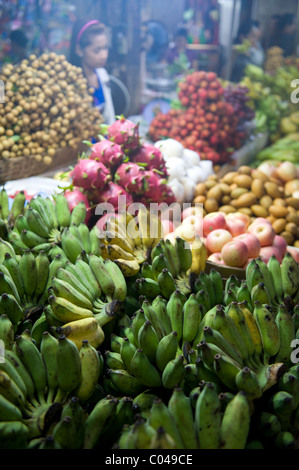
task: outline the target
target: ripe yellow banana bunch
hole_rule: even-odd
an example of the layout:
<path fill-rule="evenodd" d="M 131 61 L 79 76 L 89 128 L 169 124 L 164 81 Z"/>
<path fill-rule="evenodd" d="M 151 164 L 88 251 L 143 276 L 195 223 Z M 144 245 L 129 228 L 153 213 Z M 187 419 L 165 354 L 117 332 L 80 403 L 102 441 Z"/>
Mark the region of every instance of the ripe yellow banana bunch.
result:
<path fill-rule="evenodd" d="M 121 213 L 119 218 L 112 217 L 108 220 L 105 232 L 105 236 L 102 239 L 101 250 L 101 254 L 104 259 L 108 258 L 114 261 L 120 268 L 126 277 L 130 277 L 136 275 L 140 269 L 140 265 L 149 259 L 151 251 L 154 247 L 163 237 L 163 230 L 161 222 L 157 214 L 150 212 L 143 206 L 139 208 L 136 218 L 128 212 Z"/>

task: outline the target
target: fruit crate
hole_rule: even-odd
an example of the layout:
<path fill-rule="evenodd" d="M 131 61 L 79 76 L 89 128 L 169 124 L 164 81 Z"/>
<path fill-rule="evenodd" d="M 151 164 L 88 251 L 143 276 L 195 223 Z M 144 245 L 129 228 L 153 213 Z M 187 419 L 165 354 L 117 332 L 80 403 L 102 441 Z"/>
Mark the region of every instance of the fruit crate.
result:
<path fill-rule="evenodd" d="M 43 161 L 37 161 L 34 155 L 27 157 L 18 157 L 10 159 L 0 160 L 0 184 L 13 180 L 39 175 L 48 171 L 65 167 L 77 161 L 79 150 L 79 148 L 75 149 L 68 147 L 58 149 L 52 158 L 52 162 L 48 165 Z"/>
<path fill-rule="evenodd" d="M 224 284 L 228 278 L 232 275 L 235 275 L 240 281 L 244 281 L 246 278 L 246 270 L 241 268 L 232 267 L 224 266 L 214 263 L 210 261 L 207 261 L 205 270 L 208 275 L 211 270 L 211 269 L 215 269 L 221 274 Z"/>

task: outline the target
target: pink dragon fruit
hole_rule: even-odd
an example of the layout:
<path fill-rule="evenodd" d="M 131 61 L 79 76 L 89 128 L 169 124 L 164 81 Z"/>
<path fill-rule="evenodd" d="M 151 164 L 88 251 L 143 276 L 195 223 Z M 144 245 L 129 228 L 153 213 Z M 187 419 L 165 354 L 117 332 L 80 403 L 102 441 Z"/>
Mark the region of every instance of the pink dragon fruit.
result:
<path fill-rule="evenodd" d="M 136 149 L 140 146 L 139 129 L 139 124 L 136 124 L 122 116 L 107 128 L 107 136 L 108 140 L 116 143 L 122 147 L 126 151 L 131 151 Z"/>
<path fill-rule="evenodd" d="M 91 214 L 91 209 L 88 197 L 87 197 L 79 188 L 75 187 L 71 190 L 67 190 L 63 193 L 68 202 L 68 206 L 71 212 L 73 211 L 74 207 L 78 205 L 79 202 L 84 202 L 87 210 L 86 215 L 85 224 L 89 221 Z"/>
<path fill-rule="evenodd" d="M 89 158 L 96 160 L 104 164 L 107 168 L 112 169 L 114 168 L 122 162 L 124 158 L 124 154 L 120 145 L 106 139 L 103 139 L 92 146 L 91 150 L 91 154 Z"/>
<path fill-rule="evenodd" d="M 76 165 L 70 174 L 73 180 L 73 184 L 86 190 L 103 188 L 104 185 L 111 180 L 111 175 L 109 170 L 104 164 L 92 159 L 88 158 L 89 159 L 81 159 Z"/>
<path fill-rule="evenodd" d="M 126 208 L 133 203 L 133 199 L 131 195 L 125 191 L 123 187 L 111 181 L 102 191 L 93 191 L 93 198 L 96 203 L 100 204 L 104 203 L 111 204 L 114 208 L 117 213 Z M 124 201 L 120 200 L 120 196 L 123 196 Z M 123 202 L 125 207 L 121 207 Z"/>
<path fill-rule="evenodd" d="M 167 183 L 166 179 L 162 179 L 160 175 L 155 171 L 153 170 L 152 170 L 144 172 L 146 173 L 146 181 L 145 188 L 143 196 L 146 200 L 147 199 L 152 202 L 160 202 L 162 198 L 162 196 L 167 190 Z"/>
<path fill-rule="evenodd" d="M 128 163 L 124 163 L 119 166 L 115 174 L 115 182 L 119 184 L 128 192 L 131 192 L 137 194 L 141 194 L 144 192 L 145 184 L 146 172 L 143 167 L 135 163 L 129 162 Z"/>
<path fill-rule="evenodd" d="M 137 151 L 133 153 L 131 157 L 133 161 L 137 163 L 141 163 L 145 165 L 144 168 L 147 170 L 151 170 L 156 169 L 163 173 L 163 176 L 167 177 L 167 171 L 165 163 L 162 152 L 156 147 L 152 144 L 144 142 L 141 146 Z"/>

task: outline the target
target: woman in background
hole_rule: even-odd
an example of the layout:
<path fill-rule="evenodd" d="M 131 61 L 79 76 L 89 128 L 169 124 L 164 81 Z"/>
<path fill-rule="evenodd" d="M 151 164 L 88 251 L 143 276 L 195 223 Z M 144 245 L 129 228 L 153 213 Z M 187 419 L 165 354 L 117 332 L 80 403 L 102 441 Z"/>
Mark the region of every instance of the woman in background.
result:
<path fill-rule="evenodd" d="M 108 39 L 106 26 L 97 20 L 81 21 L 76 22 L 73 28 L 70 47 L 69 62 L 76 66 L 81 67 L 86 78 L 89 86 L 94 89 L 93 98 L 93 105 L 101 111 L 105 124 L 111 125 L 115 120 L 115 112 L 111 94 L 109 74 L 105 68 L 108 57 Z"/>

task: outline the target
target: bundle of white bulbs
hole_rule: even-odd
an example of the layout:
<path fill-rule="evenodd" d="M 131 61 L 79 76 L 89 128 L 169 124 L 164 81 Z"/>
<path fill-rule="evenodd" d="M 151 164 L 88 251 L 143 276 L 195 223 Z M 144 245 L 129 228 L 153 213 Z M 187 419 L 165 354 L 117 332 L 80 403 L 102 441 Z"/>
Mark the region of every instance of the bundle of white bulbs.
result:
<path fill-rule="evenodd" d="M 204 182 L 210 175 L 214 173 L 212 162 L 207 160 L 201 160 L 199 154 L 192 150 L 184 148 L 182 144 L 174 139 L 170 138 L 168 139 L 156 141 L 154 145 L 162 152 L 166 165 L 169 177 L 168 180 L 168 184 L 172 190 L 177 200 L 180 204 L 192 202 L 194 198 L 196 186 L 199 182 Z"/>

